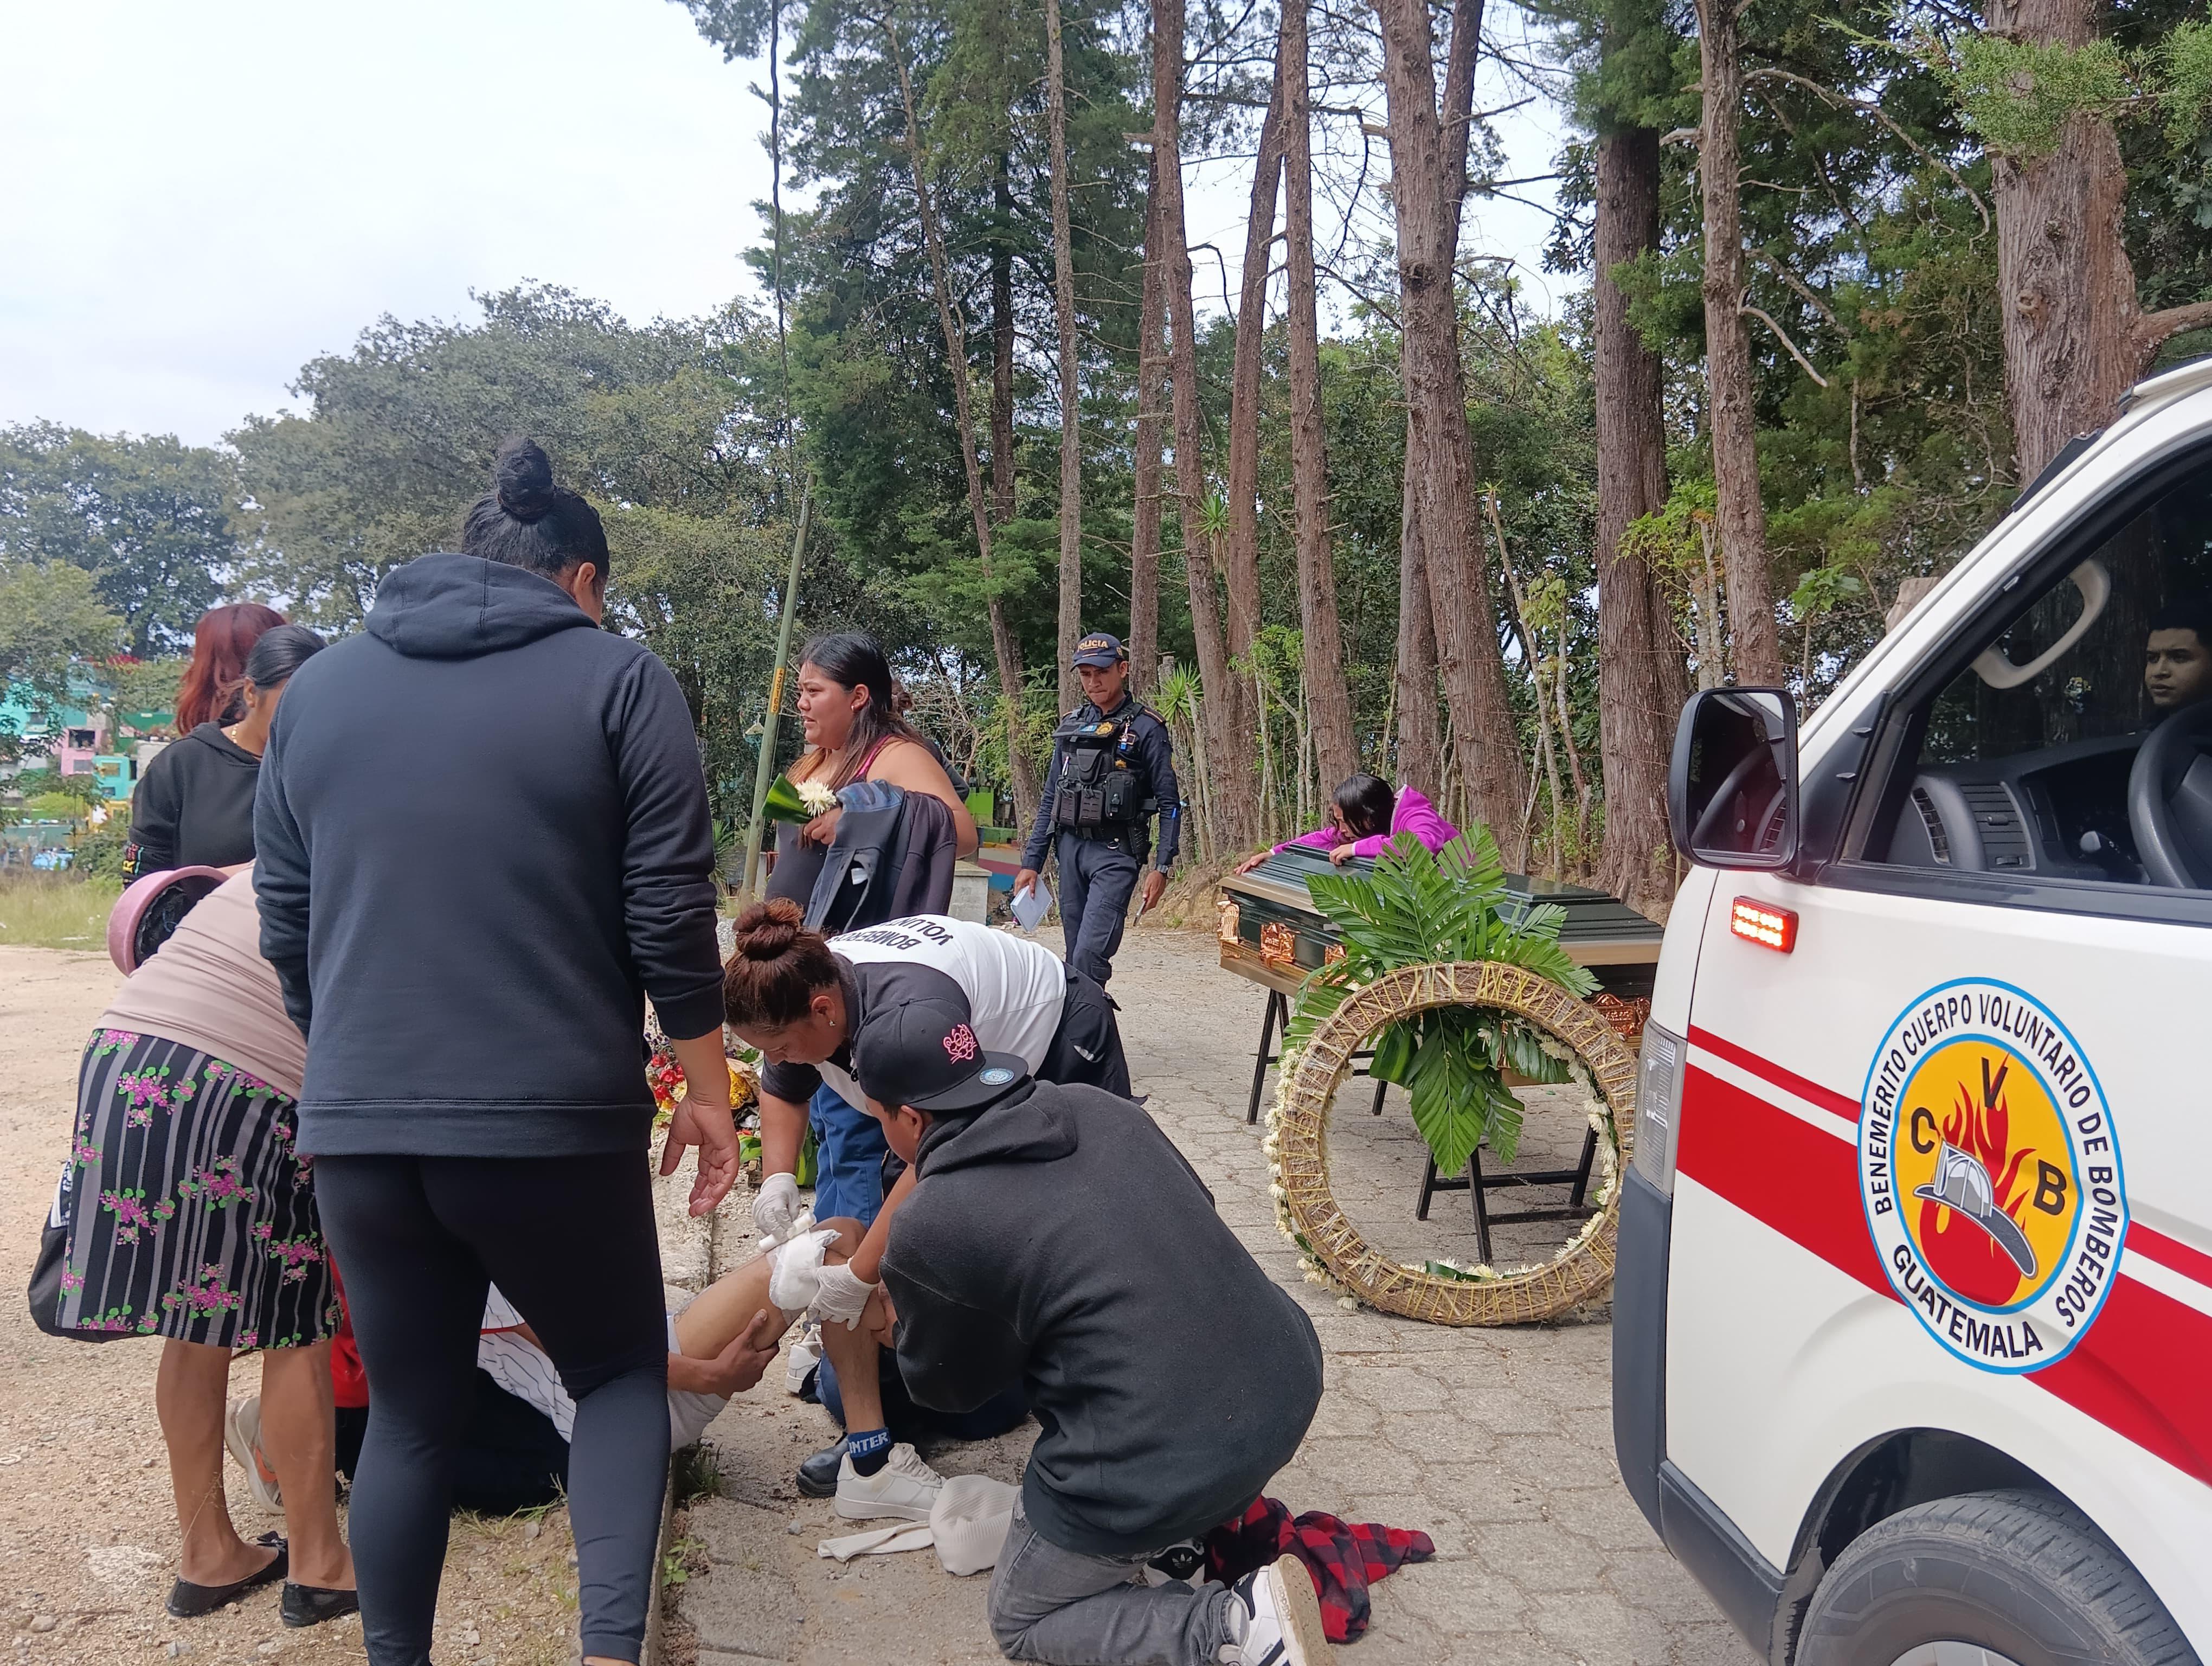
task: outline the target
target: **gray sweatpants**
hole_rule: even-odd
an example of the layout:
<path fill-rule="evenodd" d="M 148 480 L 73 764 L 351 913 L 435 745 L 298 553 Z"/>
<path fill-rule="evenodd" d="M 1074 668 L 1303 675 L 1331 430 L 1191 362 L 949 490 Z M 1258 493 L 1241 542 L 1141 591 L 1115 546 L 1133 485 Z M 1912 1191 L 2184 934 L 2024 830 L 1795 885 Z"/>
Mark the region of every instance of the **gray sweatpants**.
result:
<path fill-rule="evenodd" d="M 1225 1585 L 1195 1587 L 1178 1582 L 1148 1586 L 1139 1583 L 1148 1557 L 1103 1557 L 1063 1549 L 1034 1532 L 1018 1502 L 990 1585 L 988 1614 L 994 1639 L 1008 1658 L 1067 1666 L 1218 1666 L 1224 1645 L 1234 1640 L 1229 1614 L 1237 1599 Z"/>

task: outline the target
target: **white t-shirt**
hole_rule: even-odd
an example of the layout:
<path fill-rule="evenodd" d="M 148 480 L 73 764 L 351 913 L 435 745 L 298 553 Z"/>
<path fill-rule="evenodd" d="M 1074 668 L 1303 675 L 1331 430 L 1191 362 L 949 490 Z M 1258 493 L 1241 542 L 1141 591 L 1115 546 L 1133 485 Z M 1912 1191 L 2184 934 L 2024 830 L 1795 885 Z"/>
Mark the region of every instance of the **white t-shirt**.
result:
<path fill-rule="evenodd" d="M 478 1341 L 477 1364 L 505 1390 L 548 1417 L 564 1442 L 571 1441 L 575 1408 L 554 1364 L 542 1348 L 520 1332 L 526 1321 L 495 1285 L 489 1289 Z M 672 1447 L 678 1449 L 694 1444 L 728 1402 L 727 1397 L 671 1390 L 669 1395 Z M 668 1347 L 672 1353 L 678 1351 L 673 1316 L 667 1320 Z"/>
<path fill-rule="evenodd" d="M 1061 1019 L 1068 977 L 1064 963 L 1042 945 L 1006 932 L 943 915 L 911 915 L 830 939 L 828 946 L 850 968 L 858 1010 L 848 1012 L 848 1035 L 857 1033 L 870 1011 L 916 999 L 935 1000 L 963 1012 L 983 1050 L 1017 1055 L 1033 1073 L 1042 1063 Z M 850 1071 L 849 1043 L 830 1060 L 818 1065 L 777 1064 L 763 1073 L 763 1090 L 778 1097 L 804 1104 L 823 1082 L 856 1109 L 866 1102 Z"/>

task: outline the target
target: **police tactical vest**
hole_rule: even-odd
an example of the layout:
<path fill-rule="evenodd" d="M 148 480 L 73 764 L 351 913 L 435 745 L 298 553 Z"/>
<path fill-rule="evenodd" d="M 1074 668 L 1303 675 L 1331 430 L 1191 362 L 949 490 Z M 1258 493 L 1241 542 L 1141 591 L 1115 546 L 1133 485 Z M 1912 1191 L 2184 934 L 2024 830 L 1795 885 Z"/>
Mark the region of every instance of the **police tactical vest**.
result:
<path fill-rule="evenodd" d="M 1109 832 L 1133 827 L 1144 818 L 1146 784 L 1129 763 L 1133 744 L 1132 728 L 1137 710 L 1119 720 L 1071 714 L 1054 732 L 1054 741 L 1061 750 L 1061 764 L 1054 818 L 1060 828 L 1081 832 Z"/>

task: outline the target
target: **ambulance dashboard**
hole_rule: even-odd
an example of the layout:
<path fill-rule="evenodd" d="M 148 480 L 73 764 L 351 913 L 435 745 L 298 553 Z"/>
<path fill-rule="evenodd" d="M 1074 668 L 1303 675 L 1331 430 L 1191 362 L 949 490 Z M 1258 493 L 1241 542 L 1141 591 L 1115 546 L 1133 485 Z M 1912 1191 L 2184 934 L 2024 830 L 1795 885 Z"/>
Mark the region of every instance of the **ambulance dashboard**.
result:
<path fill-rule="evenodd" d="M 1988 761 L 1924 765 L 1917 772 L 1892 829 L 1886 860 L 1894 865 L 1986 872 L 2033 872 L 2053 877 L 2145 884 L 2126 806 L 2130 772 L 2144 737 L 2137 733 L 2065 744 Z"/>

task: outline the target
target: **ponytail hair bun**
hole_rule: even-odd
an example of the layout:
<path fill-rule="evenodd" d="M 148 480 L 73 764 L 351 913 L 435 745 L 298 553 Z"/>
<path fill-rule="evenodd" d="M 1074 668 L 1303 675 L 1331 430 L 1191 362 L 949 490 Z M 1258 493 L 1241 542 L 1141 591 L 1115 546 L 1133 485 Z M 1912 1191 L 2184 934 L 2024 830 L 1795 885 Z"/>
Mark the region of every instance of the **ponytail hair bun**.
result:
<path fill-rule="evenodd" d="M 840 982 L 840 966 L 823 934 L 806 928 L 799 904 L 787 898 L 774 898 L 747 907 L 733 922 L 732 950 L 724 966 L 724 994 L 726 1021 L 737 1029 L 779 1031 L 805 1017 L 814 996 Z"/>
<path fill-rule="evenodd" d="M 610 571 L 609 545 L 599 514 L 583 497 L 556 484 L 550 459 L 535 440 L 518 435 L 501 442 L 492 471 L 493 489 L 471 506 L 462 522 L 460 552 L 528 570 L 558 581 L 582 562 L 591 562 L 603 581 Z"/>
<path fill-rule="evenodd" d="M 526 524 L 535 524 L 555 505 L 555 490 L 550 460 L 534 440 L 518 436 L 505 441 L 498 451 L 494 471 L 495 495 L 501 509 L 509 516 Z"/>

